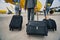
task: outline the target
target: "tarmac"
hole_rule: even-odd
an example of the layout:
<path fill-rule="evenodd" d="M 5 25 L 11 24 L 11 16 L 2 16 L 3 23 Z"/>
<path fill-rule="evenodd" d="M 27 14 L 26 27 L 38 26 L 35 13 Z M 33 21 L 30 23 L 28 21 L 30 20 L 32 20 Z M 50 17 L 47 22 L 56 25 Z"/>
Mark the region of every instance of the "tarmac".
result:
<path fill-rule="evenodd" d="M 13 15 L 14 14 L 7 15 L 9 14 L 0 14 L 0 40 L 60 40 L 60 14 L 57 14 L 49 15 L 49 18 L 54 19 L 56 21 L 57 27 L 57 31 L 48 31 L 48 36 L 43 36 L 45 37 L 38 35 L 32 35 L 34 36 L 30 35 L 27 35 L 26 30 L 27 17 L 27 13 L 22 13 L 23 19 L 22 30 L 20 31 L 16 30 L 12 31 L 9 30 L 9 26 L 11 19 Z M 44 15 L 43 14 L 41 15 L 39 14 L 38 18 L 40 19 L 38 21 L 42 21 L 44 19 Z M 35 20 L 37 21 L 37 16 L 35 14 Z"/>

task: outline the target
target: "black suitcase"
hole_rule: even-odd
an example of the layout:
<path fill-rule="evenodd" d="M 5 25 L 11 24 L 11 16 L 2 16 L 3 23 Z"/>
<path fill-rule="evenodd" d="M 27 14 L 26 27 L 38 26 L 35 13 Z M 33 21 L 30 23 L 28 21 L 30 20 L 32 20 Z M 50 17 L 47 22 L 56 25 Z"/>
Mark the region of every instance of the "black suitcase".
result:
<path fill-rule="evenodd" d="M 55 30 L 56 31 L 57 30 L 57 26 L 55 20 L 51 19 L 46 20 L 45 18 L 44 21 L 46 21 L 47 27 L 48 29 L 52 29 L 54 31 Z"/>
<path fill-rule="evenodd" d="M 21 30 L 22 28 L 23 17 L 19 15 L 14 15 L 11 20 L 9 27 L 10 30 L 18 29 Z"/>
<path fill-rule="evenodd" d="M 30 21 L 28 25 L 27 26 L 26 31 L 28 35 L 36 35 L 47 36 L 48 35 L 48 31 L 46 23 L 43 21 Z M 38 16 L 38 15 L 37 14 L 37 16 Z M 37 18 L 38 20 L 38 17 Z"/>
<path fill-rule="evenodd" d="M 28 25 L 27 26 L 27 30 L 26 30 L 28 35 L 38 35 L 47 36 L 48 32 L 47 26 L 44 21 L 30 21 Z"/>

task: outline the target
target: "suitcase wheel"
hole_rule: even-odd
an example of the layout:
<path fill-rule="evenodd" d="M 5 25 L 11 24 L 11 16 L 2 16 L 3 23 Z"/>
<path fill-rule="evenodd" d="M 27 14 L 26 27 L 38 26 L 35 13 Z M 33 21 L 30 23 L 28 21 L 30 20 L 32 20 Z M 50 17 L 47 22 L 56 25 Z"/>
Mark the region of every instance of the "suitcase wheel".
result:
<path fill-rule="evenodd" d="M 11 31 L 13 31 L 13 28 L 8 29 Z"/>
<path fill-rule="evenodd" d="M 57 28 L 55 26 L 55 31 L 57 31 Z"/>
<path fill-rule="evenodd" d="M 17 29 L 20 31 L 21 29 L 22 28 Z"/>
<path fill-rule="evenodd" d="M 53 29 L 52 29 L 53 31 L 55 30 Z"/>
<path fill-rule="evenodd" d="M 54 28 L 51 30 L 55 31 L 58 29 Z"/>

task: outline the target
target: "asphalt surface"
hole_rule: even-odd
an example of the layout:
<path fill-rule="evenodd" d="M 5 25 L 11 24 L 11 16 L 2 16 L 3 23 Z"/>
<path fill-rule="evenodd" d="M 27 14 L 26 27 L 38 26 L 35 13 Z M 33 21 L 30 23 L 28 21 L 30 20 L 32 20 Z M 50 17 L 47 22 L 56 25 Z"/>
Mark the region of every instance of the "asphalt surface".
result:
<path fill-rule="evenodd" d="M 57 25 L 57 31 L 52 32 L 54 31 L 49 31 L 48 34 L 48 36 L 43 36 L 45 37 L 41 36 L 37 36 L 39 35 L 34 36 L 28 35 L 26 33 L 26 28 L 27 18 L 27 14 L 22 14 L 23 18 L 23 22 L 22 29 L 21 31 L 16 30 L 12 31 L 9 30 L 9 24 L 13 15 L 1 14 L 0 15 L 0 40 L 60 40 L 60 15 L 59 14 L 57 15 L 49 15 L 49 18 L 51 18 L 55 20 Z M 39 21 L 42 21 L 44 18 L 44 16 L 42 15 L 37 16 L 39 17 Z M 35 16 L 35 21 L 36 19 L 36 14 Z"/>

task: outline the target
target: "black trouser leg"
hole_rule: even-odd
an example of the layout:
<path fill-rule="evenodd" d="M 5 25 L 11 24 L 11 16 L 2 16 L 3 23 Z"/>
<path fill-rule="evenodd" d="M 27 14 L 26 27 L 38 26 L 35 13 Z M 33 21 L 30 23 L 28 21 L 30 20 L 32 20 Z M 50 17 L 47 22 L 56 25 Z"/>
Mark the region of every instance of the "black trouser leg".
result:
<path fill-rule="evenodd" d="M 19 10 L 19 15 L 21 15 L 21 10 Z"/>
<path fill-rule="evenodd" d="M 31 16 L 30 14 L 31 18 L 32 22 L 34 19 L 34 8 L 31 8 L 31 14 L 30 12 Z"/>
<path fill-rule="evenodd" d="M 31 10 L 32 9 L 28 8 L 28 23 L 30 20 L 30 14 Z"/>

